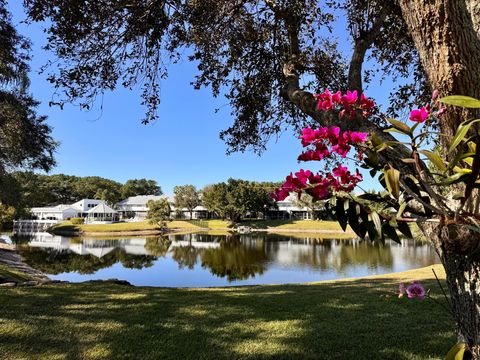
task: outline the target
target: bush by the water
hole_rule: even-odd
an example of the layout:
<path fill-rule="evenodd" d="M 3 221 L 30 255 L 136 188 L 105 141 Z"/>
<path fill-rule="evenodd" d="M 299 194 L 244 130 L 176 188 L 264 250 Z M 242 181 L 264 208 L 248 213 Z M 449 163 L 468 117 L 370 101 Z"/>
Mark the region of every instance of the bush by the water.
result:
<path fill-rule="evenodd" d="M 77 225 L 84 224 L 84 218 L 71 218 L 70 221 L 73 225 Z"/>

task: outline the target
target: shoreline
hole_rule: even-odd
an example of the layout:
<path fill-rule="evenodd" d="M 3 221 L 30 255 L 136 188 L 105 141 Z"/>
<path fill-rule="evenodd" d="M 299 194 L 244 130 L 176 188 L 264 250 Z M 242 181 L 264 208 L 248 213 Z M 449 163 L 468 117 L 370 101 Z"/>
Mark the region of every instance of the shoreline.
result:
<path fill-rule="evenodd" d="M 247 232 L 239 232 L 234 229 L 228 228 L 177 228 L 164 232 L 157 230 L 150 229 L 140 230 L 103 231 L 84 231 L 55 229 L 48 232 L 54 235 L 71 237 L 100 236 L 152 236 L 167 235 L 186 232 L 196 233 L 197 232 L 222 231 L 230 233 L 236 233 L 245 234 L 259 232 L 274 233 L 283 234 L 281 233 L 316 234 L 333 234 L 350 235 L 356 238 L 356 234 L 352 231 L 348 231 L 325 229 L 295 229 L 273 228 L 252 228 Z"/>

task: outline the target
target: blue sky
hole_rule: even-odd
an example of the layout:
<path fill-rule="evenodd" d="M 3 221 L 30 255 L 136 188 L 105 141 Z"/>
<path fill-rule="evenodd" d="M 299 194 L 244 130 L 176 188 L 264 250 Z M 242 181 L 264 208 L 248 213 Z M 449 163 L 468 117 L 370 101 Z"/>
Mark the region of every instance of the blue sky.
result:
<path fill-rule="evenodd" d="M 224 98 L 213 99 L 209 89 L 195 90 L 189 85 L 195 73 L 195 64 L 184 61 L 171 67 L 169 78 L 161 83 L 161 103 L 158 122 L 147 125 L 140 124 L 145 109 L 140 105 L 139 92 L 120 89 L 104 95 L 102 112 L 98 107 L 89 113 L 67 104 L 63 110 L 48 106 L 54 90 L 46 80 L 46 75 L 38 75 L 38 69 L 45 63 L 48 56 L 41 48 L 46 42 L 41 26 L 37 24 L 27 25 L 20 23 L 25 17 L 20 1 L 10 1 L 9 7 L 20 32 L 30 38 L 33 44 L 33 55 L 31 79 L 31 92 L 41 103 L 38 113 L 48 115 L 48 122 L 53 128 L 53 137 L 61 143 L 56 154 L 57 166 L 51 173 L 62 173 L 81 176 L 96 175 L 123 182 L 135 178 L 155 179 L 165 193 L 170 194 L 174 185 L 193 184 L 201 189 L 204 185 L 226 180 L 230 177 L 261 181 L 280 181 L 289 173 L 302 167 L 314 169 L 310 164 L 298 164 L 296 159 L 301 150 L 301 145 L 292 132 L 287 132 L 277 140 L 271 141 L 266 152 L 260 157 L 250 152 L 225 155 L 226 146 L 219 138 L 219 132 L 229 126 L 233 120 L 230 115 L 230 110 Z M 389 92 L 384 89 L 391 87 L 390 83 L 368 90 L 368 95 L 384 101 Z M 340 48 L 349 51 L 350 45 L 348 40 L 340 40 Z M 376 187 L 372 180 L 365 180 L 363 187 L 368 189 Z M 215 113 L 215 109 L 220 107 L 221 111 Z"/>

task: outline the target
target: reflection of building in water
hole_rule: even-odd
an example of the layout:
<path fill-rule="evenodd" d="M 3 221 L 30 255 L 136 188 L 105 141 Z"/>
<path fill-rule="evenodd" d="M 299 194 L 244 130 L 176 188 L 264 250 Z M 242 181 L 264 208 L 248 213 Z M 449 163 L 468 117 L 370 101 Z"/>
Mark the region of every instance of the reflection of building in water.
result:
<path fill-rule="evenodd" d="M 123 249 L 127 254 L 134 255 L 155 255 L 154 250 L 147 246 L 147 238 L 134 238 L 113 240 L 89 239 L 76 240 L 72 238 L 55 235 L 48 233 L 34 233 L 28 244 L 30 247 L 41 248 L 46 248 L 53 249 L 58 251 L 67 250 L 80 255 L 86 255 L 90 254 L 96 257 L 100 258 L 116 249 Z M 168 251 L 172 251 L 176 247 L 189 246 L 200 249 L 215 248 L 221 245 L 217 242 L 213 242 L 197 241 L 201 238 L 196 234 L 188 234 L 181 240 L 177 240 L 173 238 L 168 244 Z"/>

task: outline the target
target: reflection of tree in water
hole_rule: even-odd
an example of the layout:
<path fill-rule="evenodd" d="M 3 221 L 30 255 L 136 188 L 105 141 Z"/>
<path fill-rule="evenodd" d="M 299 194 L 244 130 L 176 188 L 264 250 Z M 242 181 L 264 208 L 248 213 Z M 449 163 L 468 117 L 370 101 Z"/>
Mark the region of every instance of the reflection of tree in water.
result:
<path fill-rule="evenodd" d="M 54 275 L 66 272 L 77 272 L 81 274 L 92 274 L 101 269 L 110 267 L 119 261 L 124 267 L 138 269 L 152 266 L 157 257 L 149 255 L 134 255 L 128 254 L 122 249 L 116 249 L 99 258 L 93 255 L 80 255 L 67 250 L 63 250 L 32 248 L 23 248 L 19 252 L 27 264 L 45 273 Z"/>
<path fill-rule="evenodd" d="M 231 236 L 221 241 L 219 248 L 204 249 L 201 254 L 202 267 L 209 268 L 212 273 L 221 277 L 227 277 L 228 281 L 243 280 L 253 277 L 257 274 L 262 274 L 265 270 L 268 258 L 264 248 L 259 246 L 250 246 L 243 244 L 237 236 Z"/>
<path fill-rule="evenodd" d="M 172 249 L 172 259 L 178 263 L 180 270 L 186 267 L 189 269 L 193 269 L 196 263 L 197 263 L 198 255 L 201 253 L 202 249 L 197 248 L 191 245 L 185 246 L 177 246 Z"/>
<path fill-rule="evenodd" d="M 161 236 L 156 236 L 152 237 L 148 237 L 146 238 L 145 249 L 152 255 L 156 257 L 165 257 L 171 244 L 171 241 L 167 238 L 169 237 Z"/>
<path fill-rule="evenodd" d="M 334 257 L 335 261 L 330 265 L 338 271 L 344 271 L 349 266 L 354 265 L 365 265 L 369 268 L 376 268 L 381 267 L 385 269 L 393 269 L 393 258 L 391 248 L 389 245 L 385 246 L 377 242 L 362 241 L 348 244 L 346 244 L 340 248 L 340 252 Z"/>

